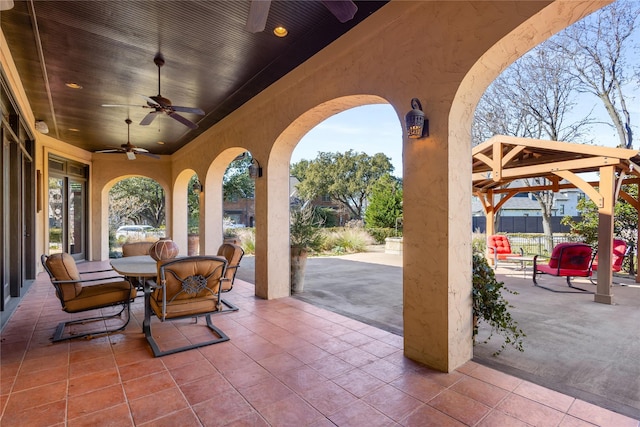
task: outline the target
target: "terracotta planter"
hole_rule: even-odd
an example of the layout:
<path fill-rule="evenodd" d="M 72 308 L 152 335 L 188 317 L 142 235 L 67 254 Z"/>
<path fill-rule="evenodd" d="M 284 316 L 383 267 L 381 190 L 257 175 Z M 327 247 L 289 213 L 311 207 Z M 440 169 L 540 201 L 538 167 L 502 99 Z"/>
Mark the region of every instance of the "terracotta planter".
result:
<path fill-rule="evenodd" d="M 225 237 L 223 240 L 224 243 L 229 243 L 241 246 L 241 241 L 239 237 L 235 236 L 231 237 Z"/>
<path fill-rule="evenodd" d="M 291 288 L 291 293 L 298 293 L 303 291 L 304 285 L 304 278 L 308 252 L 306 249 L 298 247 L 291 247 L 291 274 L 290 278 Z"/>
<path fill-rule="evenodd" d="M 200 250 L 199 245 L 199 235 L 197 234 L 191 234 L 189 235 L 188 236 L 188 256 L 192 256 L 199 255 Z"/>

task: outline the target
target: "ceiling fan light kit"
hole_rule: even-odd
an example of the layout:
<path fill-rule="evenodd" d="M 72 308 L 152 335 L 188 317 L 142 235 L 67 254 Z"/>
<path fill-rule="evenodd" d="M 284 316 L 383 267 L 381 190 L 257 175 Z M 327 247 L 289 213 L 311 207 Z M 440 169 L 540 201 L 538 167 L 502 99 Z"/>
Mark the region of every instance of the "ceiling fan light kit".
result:
<path fill-rule="evenodd" d="M 96 151 L 96 153 L 109 153 L 124 152 L 129 160 L 136 160 L 136 154 L 139 154 L 156 159 L 160 159 L 160 156 L 155 154 L 149 153 L 146 149 L 134 146 L 130 141 L 130 126 L 132 122 L 128 117 L 125 121 L 127 125 L 127 144 L 122 144 L 120 148 L 115 148 Z"/>

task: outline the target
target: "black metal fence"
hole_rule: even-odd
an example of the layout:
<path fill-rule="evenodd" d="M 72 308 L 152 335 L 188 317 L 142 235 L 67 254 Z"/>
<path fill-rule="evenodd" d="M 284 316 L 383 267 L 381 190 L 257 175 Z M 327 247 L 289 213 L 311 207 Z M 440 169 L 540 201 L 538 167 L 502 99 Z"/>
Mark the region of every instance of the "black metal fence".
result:
<path fill-rule="evenodd" d="M 500 216 L 496 228 L 496 233 L 543 233 L 542 217 L 528 216 Z M 551 218 L 552 233 L 570 233 L 570 228 L 560 223 L 563 217 L 557 216 Z M 482 233 L 486 233 L 486 217 L 481 216 L 477 217 L 472 217 L 472 231 Z M 576 221 L 580 221 L 582 217 L 572 217 Z"/>

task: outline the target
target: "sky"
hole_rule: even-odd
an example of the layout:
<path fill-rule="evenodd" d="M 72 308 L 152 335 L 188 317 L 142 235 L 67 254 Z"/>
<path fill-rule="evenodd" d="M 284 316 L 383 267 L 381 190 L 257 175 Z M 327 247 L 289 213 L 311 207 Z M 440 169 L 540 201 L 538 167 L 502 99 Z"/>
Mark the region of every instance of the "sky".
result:
<path fill-rule="evenodd" d="M 318 125 L 304 136 L 292 154 L 291 164 L 303 159 L 311 160 L 317 157 L 318 152 L 344 152 L 350 149 L 371 155 L 381 152 L 389 156 L 394 167 L 393 176 L 402 177 L 402 146 L 403 128 L 394 109 L 388 104 L 378 104 L 358 107 L 336 114 Z M 587 137 L 593 140 L 594 145 L 615 147 L 619 142 L 615 129 L 607 124 L 595 124 L 590 127 Z M 577 99 L 578 106 L 572 114 L 584 117 L 592 110 L 592 117 L 599 118 L 604 122 L 611 123 L 602 104 L 593 96 L 583 96 Z M 634 81 L 631 86 L 626 88 L 625 92 L 630 95 L 627 106 L 632 117 L 632 123 L 636 124 L 640 122 L 640 85 Z M 634 125 L 634 149 L 640 148 L 640 128 Z M 629 67 L 640 66 L 640 58 L 636 55 L 628 55 Z M 640 29 L 631 37 L 637 40 L 640 36 Z"/>
<path fill-rule="evenodd" d="M 305 135 L 297 145 L 292 154 L 291 163 L 295 163 L 303 159 L 312 160 L 317 157 L 318 152 L 345 152 L 351 149 L 357 152 L 363 152 L 369 155 L 383 153 L 389 157 L 394 168 L 393 176 L 402 177 L 402 136 L 403 129 L 396 113 L 392 106 L 388 104 L 376 104 L 357 107 L 339 113 L 323 121 Z"/>

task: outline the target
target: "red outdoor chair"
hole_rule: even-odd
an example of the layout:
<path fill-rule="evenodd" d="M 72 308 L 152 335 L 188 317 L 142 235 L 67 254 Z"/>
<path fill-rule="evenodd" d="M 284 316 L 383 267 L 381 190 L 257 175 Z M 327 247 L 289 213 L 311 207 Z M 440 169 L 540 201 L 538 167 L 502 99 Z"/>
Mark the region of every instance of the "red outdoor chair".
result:
<path fill-rule="evenodd" d="M 543 286 L 538 283 L 536 277 L 539 274 L 547 274 L 559 277 L 566 277 L 567 284 L 571 288 L 583 292 L 590 292 L 584 289 L 575 287 L 571 282 L 571 277 L 591 277 L 592 273 L 591 266 L 594 254 L 592 249 L 589 245 L 582 243 L 560 243 L 554 247 L 550 260 L 547 264 L 538 264 L 537 259 L 539 255 L 534 256 L 533 267 L 533 279 L 534 285 L 554 292 L 572 293 L 573 291 L 558 290 Z"/>
<path fill-rule="evenodd" d="M 621 271 L 624 259 L 628 252 L 630 248 L 626 243 L 626 242 L 620 239 L 613 239 L 612 265 L 612 271 L 617 272 Z M 594 260 L 592 264 L 592 271 L 598 271 L 598 257 L 596 253 Z M 589 278 L 593 284 L 593 276 Z"/>
<path fill-rule="evenodd" d="M 494 267 L 497 268 L 499 260 L 505 260 L 509 257 L 522 256 L 523 252 L 522 248 L 520 249 L 520 253 L 513 253 L 509 239 L 506 235 L 491 235 L 488 239 L 487 244 L 488 252 L 489 256 L 492 256 L 494 260 Z"/>

